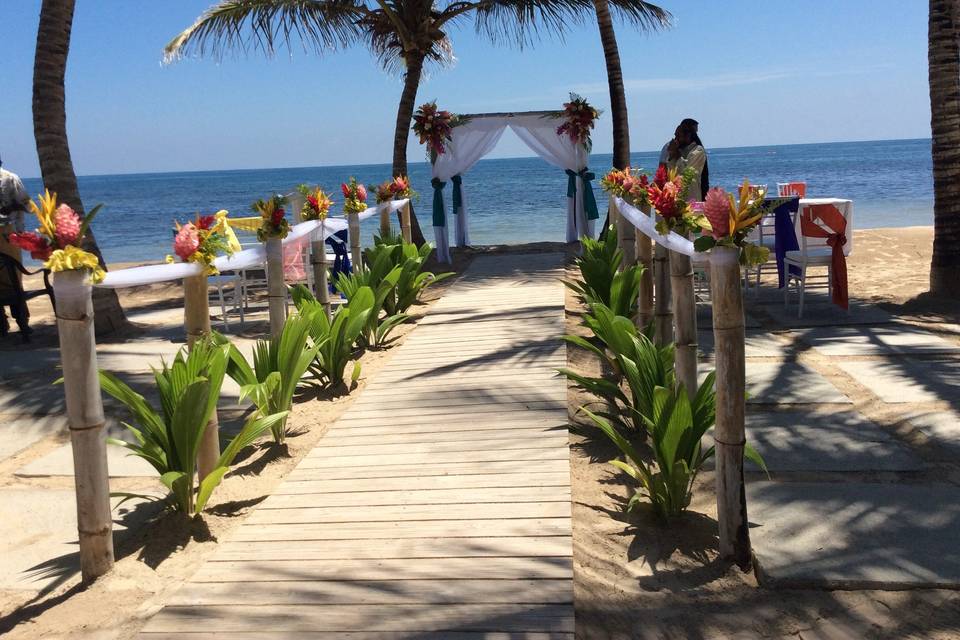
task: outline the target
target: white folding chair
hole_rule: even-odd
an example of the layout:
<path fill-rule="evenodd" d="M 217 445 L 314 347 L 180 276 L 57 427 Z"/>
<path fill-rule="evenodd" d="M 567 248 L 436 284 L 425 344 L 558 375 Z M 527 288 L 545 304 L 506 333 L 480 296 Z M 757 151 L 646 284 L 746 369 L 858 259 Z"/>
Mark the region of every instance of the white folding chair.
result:
<path fill-rule="evenodd" d="M 221 320 L 223 324 L 224 331 L 229 331 L 229 327 L 228 312 L 226 302 L 225 289 L 229 288 L 231 295 L 232 311 L 239 311 L 240 327 L 244 327 L 244 311 L 242 287 L 242 281 L 240 275 L 234 272 L 226 272 L 215 276 L 210 276 L 207 278 L 208 286 L 213 288 L 216 292 L 216 300 L 219 304 L 221 311 Z"/>
<path fill-rule="evenodd" d="M 853 207 L 850 201 L 826 199 L 815 203 L 802 203 L 794 225 L 799 239 L 800 249 L 786 252 L 784 262 L 785 279 L 784 298 L 785 308 L 789 303 L 790 287 L 794 282 L 799 295 L 798 318 L 802 318 L 805 292 L 808 287 L 826 288 L 828 296 L 832 296 L 832 249 L 827 243 L 827 238 L 813 237 L 803 234 L 803 216 L 807 215 L 813 223 L 822 228 L 827 229 L 818 219 L 811 217 L 810 208 L 815 204 L 832 204 L 840 211 L 846 222 L 845 234 L 846 242 L 843 247 L 844 256 L 849 256 L 852 251 L 853 233 Z M 826 267 L 826 272 L 821 274 L 807 274 L 810 267 Z M 792 272 L 791 267 L 797 270 Z"/>

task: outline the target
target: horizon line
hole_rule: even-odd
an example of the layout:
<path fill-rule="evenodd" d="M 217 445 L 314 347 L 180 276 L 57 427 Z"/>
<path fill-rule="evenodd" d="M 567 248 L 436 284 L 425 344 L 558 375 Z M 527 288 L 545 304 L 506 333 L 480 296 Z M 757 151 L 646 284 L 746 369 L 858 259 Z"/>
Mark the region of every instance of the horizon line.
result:
<path fill-rule="evenodd" d="M 111 177 L 122 176 L 188 174 L 199 173 L 267 171 L 305 169 L 329 169 L 341 167 L 365 167 L 390 166 L 391 162 L 374 162 L 372 163 L 338 164 L 329 164 L 290 166 L 283 166 L 248 168 L 230 168 L 157 171 L 142 171 L 102 173 L 78 174 L 76 178 Z M 718 151 L 736 149 L 751 149 L 785 147 L 884 142 L 906 142 L 926 140 L 932 140 L 928 136 L 919 138 L 892 138 L 819 142 L 787 143 L 771 145 L 752 145 L 740 146 L 708 147 L 709 150 Z M 525 156 L 511 156 L 491 158 L 483 158 L 479 161 L 516 160 L 539 158 L 535 154 Z M 640 151 L 631 151 L 631 154 L 657 154 L 660 150 L 642 150 Z M 42 176 L 22 177 L 27 180 L 42 180 Z M 592 155 L 610 155 L 613 150 L 591 154 Z M 408 165 L 427 164 L 427 161 L 408 162 Z"/>

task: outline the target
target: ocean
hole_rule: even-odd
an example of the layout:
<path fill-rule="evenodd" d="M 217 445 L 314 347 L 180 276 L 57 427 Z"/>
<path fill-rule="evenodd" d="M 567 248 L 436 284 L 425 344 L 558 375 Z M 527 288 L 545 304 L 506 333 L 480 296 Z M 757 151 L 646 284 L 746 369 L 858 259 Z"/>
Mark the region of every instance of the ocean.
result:
<path fill-rule="evenodd" d="M 277 192 L 289 192 L 299 183 L 318 184 L 333 194 L 336 211 L 343 205 L 338 185 L 352 176 L 367 184 L 376 184 L 390 177 L 389 164 L 248 170 L 83 176 L 78 181 L 86 208 L 102 202 L 105 206 L 92 227 L 108 262 L 160 262 L 171 249 L 171 229 L 174 219 L 189 220 L 196 214 L 225 209 L 238 216 L 250 215 L 250 202 Z M 709 149 L 710 185 L 731 189 L 745 177 L 774 189 L 777 182 L 806 180 L 808 196 L 852 198 L 855 205 L 854 228 L 870 228 L 933 224 L 932 172 L 929 140 L 907 140 Z M 463 179 L 470 212 L 470 232 L 472 244 L 510 244 L 564 240 L 566 175 L 537 158 L 481 160 Z M 428 163 L 410 164 L 410 177 L 420 199 L 414 203 L 428 239 L 432 237 L 429 214 L 432 195 Z M 597 203 L 604 204 L 598 178 L 612 165 L 609 153 L 592 155 L 590 165 L 597 174 Z M 658 152 L 634 153 L 632 165 L 652 171 L 656 168 Z M 32 196 L 43 188 L 38 178 L 23 180 Z M 365 242 L 370 239 L 377 223 L 370 220 L 363 232 Z M 450 206 L 450 186 L 444 192 Z"/>

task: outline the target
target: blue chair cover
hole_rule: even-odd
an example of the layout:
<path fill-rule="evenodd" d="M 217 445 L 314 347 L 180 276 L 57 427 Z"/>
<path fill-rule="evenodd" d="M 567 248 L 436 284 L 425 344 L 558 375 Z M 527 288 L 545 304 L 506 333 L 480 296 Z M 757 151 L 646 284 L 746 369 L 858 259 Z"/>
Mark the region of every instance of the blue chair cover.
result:
<path fill-rule="evenodd" d="M 799 209 L 799 197 L 781 198 L 770 199 L 770 206 L 772 206 L 775 217 L 775 244 L 774 248 L 778 273 L 779 288 L 783 288 L 785 284 L 784 262 L 786 251 L 800 250 L 793 221 Z M 794 266 L 791 271 L 799 273 Z"/>
<path fill-rule="evenodd" d="M 348 236 L 348 230 L 344 229 L 331 235 L 326 238 L 325 243 L 331 247 L 335 254 L 335 258 L 329 285 L 331 292 L 335 292 L 335 285 L 340 274 L 348 274 L 352 272 L 352 266 L 350 260 L 349 252 L 347 248 Z"/>

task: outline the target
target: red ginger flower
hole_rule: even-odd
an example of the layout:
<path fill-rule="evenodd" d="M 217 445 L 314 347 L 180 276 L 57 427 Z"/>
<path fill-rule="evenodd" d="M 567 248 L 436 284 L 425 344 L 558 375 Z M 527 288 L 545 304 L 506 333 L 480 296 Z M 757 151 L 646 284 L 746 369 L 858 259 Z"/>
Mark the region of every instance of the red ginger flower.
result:
<path fill-rule="evenodd" d="M 278 208 L 272 213 L 271 221 L 274 226 L 278 226 L 282 223 L 285 213 L 284 208 Z"/>
<path fill-rule="evenodd" d="M 654 177 L 654 183 L 657 187 L 662 188 L 668 181 L 668 174 L 666 169 L 664 165 L 660 165 L 657 170 Z"/>
<path fill-rule="evenodd" d="M 55 230 L 55 234 L 57 242 L 61 248 L 71 245 L 75 245 L 80 241 L 81 223 L 79 216 L 71 207 L 66 204 L 61 204 L 56 210 L 54 216 Z"/>
<path fill-rule="evenodd" d="M 215 223 L 216 217 L 213 215 L 208 215 L 206 216 L 199 216 L 197 225 L 199 229 L 204 230 L 210 230 Z"/>
<path fill-rule="evenodd" d="M 342 183 L 341 186 L 341 190 L 344 197 L 350 197 L 350 188 L 348 184 L 346 183 Z"/>
<path fill-rule="evenodd" d="M 30 253 L 32 259 L 45 261 L 49 258 L 53 250 L 46 238 L 35 232 L 28 232 L 24 233 L 14 233 L 10 234 L 9 239 L 10 243 Z"/>
<path fill-rule="evenodd" d="M 729 235 L 730 207 L 730 203 L 729 198 L 722 188 L 714 187 L 707 192 L 704 202 L 704 214 L 710 222 L 711 228 L 711 235 L 717 240 Z"/>
<path fill-rule="evenodd" d="M 362 201 L 366 201 L 367 197 L 367 192 L 365 186 L 362 184 L 358 184 L 356 190 L 356 196 L 358 200 Z"/>

